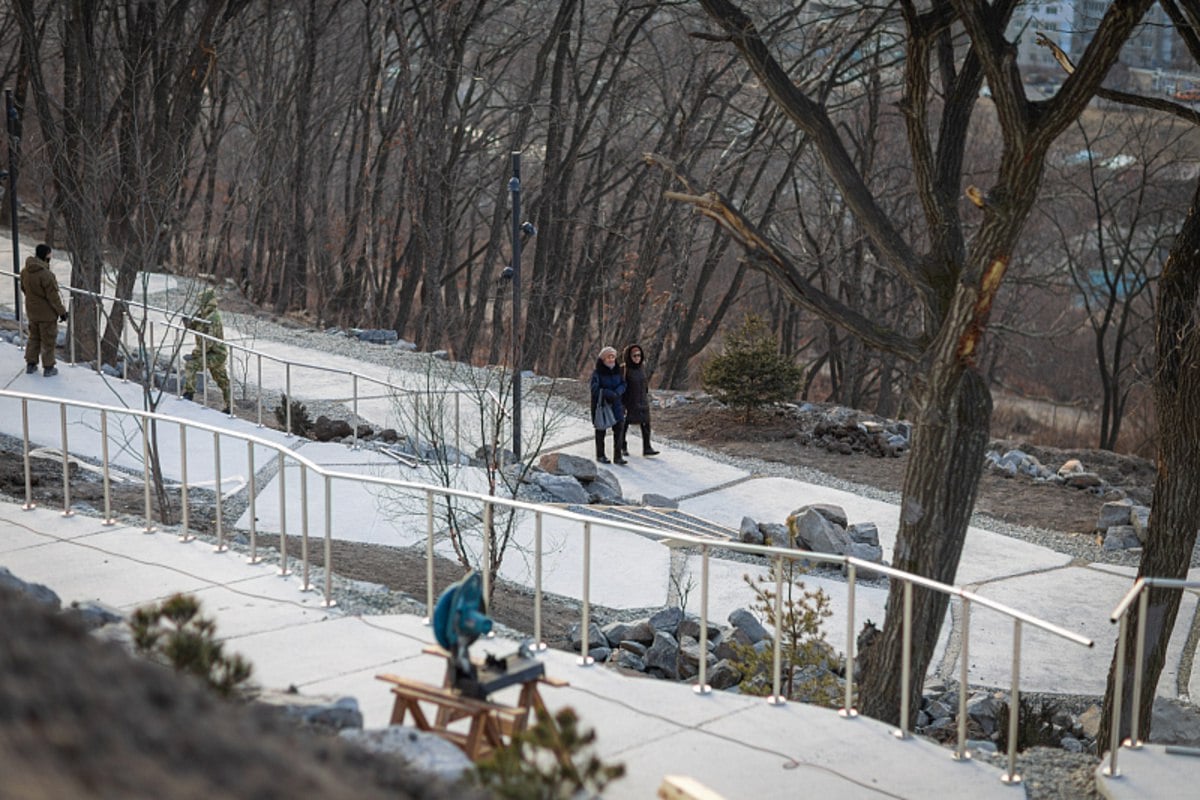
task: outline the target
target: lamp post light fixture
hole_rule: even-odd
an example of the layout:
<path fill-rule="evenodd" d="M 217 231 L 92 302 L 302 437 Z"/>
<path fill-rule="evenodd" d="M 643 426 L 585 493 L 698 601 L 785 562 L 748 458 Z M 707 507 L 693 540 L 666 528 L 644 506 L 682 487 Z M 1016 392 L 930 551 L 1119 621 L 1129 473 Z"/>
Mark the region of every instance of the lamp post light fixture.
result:
<path fill-rule="evenodd" d="M 513 350 L 512 373 L 512 432 L 513 452 L 517 460 L 521 460 L 521 378 L 522 364 L 521 325 L 522 319 L 520 269 L 522 240 L 536 236 L 536 227 L 529 221 L 521 222 L 520 195 L 521 191 L 520 168 L 520 153 L 513 150 L 511 154 L 512 176 L 507 184 L 512 197 L 512 256 L 510 265 L 502 271 L 501 278 L 512 280 L 512 346 Z"/>

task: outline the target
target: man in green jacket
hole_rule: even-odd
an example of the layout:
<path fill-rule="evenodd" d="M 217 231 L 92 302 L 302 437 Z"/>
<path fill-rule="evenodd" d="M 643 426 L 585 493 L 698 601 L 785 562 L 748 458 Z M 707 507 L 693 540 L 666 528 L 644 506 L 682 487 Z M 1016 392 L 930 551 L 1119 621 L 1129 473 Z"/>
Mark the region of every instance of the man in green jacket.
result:
<path fill-rule="evenodd" d="M 55 350 L 57 337 L 57 323 L 67 321 L 69 315 L 60 297 L 58 283 L 50 267 L 49 261 L 52 250 L 48 244 L 43 243 L 36 246 L 35 255 L 28 257 L 20 275 L 21 288 L 24 295 L 29 329 L 29 337 L 26 349 L 26 374 L 36 373 L 40 354 L 44 377 L 57 375 Z"/>
<path fill-rule="evenodd" d="M 199 306 L 195 314 L 186 320 L 187 328 L 208 336 L 195 336 L 195 346 L 186 366 L 183 398 L 192 401 L 196 386 L 196 376 L 206 368 L 221 390 L 224 402 L 223 414 L 231 414 L 231 387 L 226 369 L 227 349 L 223 341 L 224 337 L 222 319 L 219 311 L 215 294 L 212 289 L 204 289 L 199 296 Z"/>

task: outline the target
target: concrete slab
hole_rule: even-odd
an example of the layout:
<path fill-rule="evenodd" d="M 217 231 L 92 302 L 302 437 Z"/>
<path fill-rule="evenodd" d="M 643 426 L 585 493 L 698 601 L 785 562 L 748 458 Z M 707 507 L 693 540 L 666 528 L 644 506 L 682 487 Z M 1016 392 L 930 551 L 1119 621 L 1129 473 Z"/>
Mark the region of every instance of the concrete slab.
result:
<path fill-rule="evenodd" d="M 1029 626 L 1022 626 L 1022 649 L 1027 655 L 1022 660 L 1020 686 L 1027 691 L 1103 695 L 1108 670 L 1117 636 L 1117 626 L 1108 622 L 1107 615 L 1130 587 L 1129 579 L 1106 570 L 1070 567 L 988 583 L 977 591 L 983 595 L 1016 608 L 1036 608 L 1044 618 L 1097 642 L 1090 650 Z M 1012 621 L 976 606 L 972 610 L 970 641 L 971 680 L 982 684 L 1007 687 L 1011 681 Z M 1159 686 L 1159 693 L 1174 697 L 1181 652 L 1196 606 L 1194 597 L 1182 607 Z"/>
<path fill-rule="evenodd" d="M 1096 770 L 1096 785 L 1100 795 L 1111 800 L 1173 800 L 1194 795 L 1196 786 L 1200 781 L 1200 757 L 1194 752 L 1162 745 L 1147 744 L 1136 750 L 1124 748 L 1118 753 L 1118 776 L 1110 777 L 1104 773 L 1108 765 L 1107 758 Z"/>

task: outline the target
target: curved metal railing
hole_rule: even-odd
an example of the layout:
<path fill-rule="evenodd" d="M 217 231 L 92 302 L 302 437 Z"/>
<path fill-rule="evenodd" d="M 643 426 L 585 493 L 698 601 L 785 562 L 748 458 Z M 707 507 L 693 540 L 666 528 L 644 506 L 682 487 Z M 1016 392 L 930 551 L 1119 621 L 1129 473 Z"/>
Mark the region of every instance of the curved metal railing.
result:
<path fill-rule="evenodd" d="M 0 389 L 0 409 L 5 403 L 20 404 L 25 458 L 25 508 L 33 508 L 30 460 L 29 410 L 32 403 L 58 406 L 63 467 L 63 515 L 71 515 L 66 408 L 79 408 L 99 414 L 102 440 L 100 467 L 104 477 L 104 523 L 114 524 L 111 507 L 108 417 L 122 414 L 137 420 L 141 430 L 146 530 L 153 533 L 149 450 L 150 422 L 178 424 L 180 433 L 182 541 L 194 539 L 188 529 L 187 434 L 189 429 L 211 435 L 215 468 L 217 553 L 226 550 L 221 503 L 221 438 L 245 442 L 249 461 L 248 512 L 251 561 L 257 558 L 254 468 L 254 447 L 270 448 L 280 467 L 280 574 L 288 574 L 285 466 L 291 461 L 300 467 L 302 589 L 309 590 L 309 528 L 307 494 L 308 474 L 317 475 L 323 485 L 324 604 L 333 605 L 331 577 L 336 568 L 332 561 L 334 481 L 350 481 L 424 496 L 426 524 L 426 601 L 428 614 L 435 606 L 434 549 L 435 536 L 434 501 L 436 496 L 453 497 L 480 504 L 486 532 L 496 507 L 534 515 L 534 642 L 542 650 L 543 519 L 551 517 L 577 525 L 582 560 L 580 665 L 591 665 L 589 634 L 592 557 L 591 533 L 595 518 L 560 508 L 446 487 L 327 469 L 284 445 L 259 436 L 160 414 Z M 713 550 L 759 555 L 775 564 L 775 619 L 782 619 L 783 564 L 803 560 L 843 565 L 847 574 L 846 679 L 842 717 L 856 718 L 853 668 L 855 640 L 855 593 L 858 569 L 865 570 L 904 582 L 903 651 L 898 737 L 909 738 L 913 586 L 918 586 L 959 599 L 963 616 L 960 656 L 960 681 L 956 759 L 966 759 L 967 697 L 971 607 L 982 606 L 1013 620 L 1012 677 L 1007 769 L 1001 779 L 1014 784 L 1021 780 L 1015 771 L 1019 701 L 1022 627 L 1030 625 L 1079 646 L 1093 647 L 1092 640 L 968 590 L 853 557 L 713 540 L 619 521 L 605 521 L 601 527 L 655 538 L 665 544 L 698 550 L 701 557 L 699 653 L 707 653 L 710 580 L 709 565 Z M 781 691 L 781 635 L 774 635 L 771 703 L 781 705 L 788 701 Z M 700 657 L 695 693 L 708 694 L 706 657 Z M 481 535 L 480 564 L 491 564 L 488 535 Z M 483 569 L 485 594 L 490 591 L 490 571 Z"/>
<path fill-rule="evenodd" d="M 420 396 L 440 393 L 453 398 L 455 449 L 462 450 L 460 437 L 463 395 L 471 394 L 460 390 L 437 391 L 430 389 L 416 391 L 352 370 L 287 359 L 244 345 L 235 340 L 221 339 L 173 322 L 172 317 L 184 316 L 182 310 L 160 307 L 132 299 L 128 300 L 69 286 L 61 286 L 59 291 L 93 300 L 96 313 L 95 371 L 102 372 L 102 339 L 110 308 L 123 307 L 130 323 L 137 322 L 130 310 L 136 309 L 147 312 L 144 331 L 134 330 L 140 340 L 134 348 L 126 338 L 132 325 L 122 325 L 120 346 L 127 354 L 139 351 L 154 355 L 156 362 L 162 348 L 168 351 L 168 376 L 174 370 L 176 395 L 182 397 L 184 360 L 181 356 L 188 335 L 199 339 L 204 404 L 208 405 L 207 352 L 208 343 L 220 343 L 247 360 L 255 359 L 257 381 L 242 381 L 245 386 L 254 388 L 256 399 L 256 424 L 263 427 L 263 360 L 283 367 L 284 373 L 282 393 L 290 400 L 284 404 L 284 429 L 288 436 L 293 434 L 292 381 L 294 371 L 307 370 L 342 376 L 351 380 L 350 395 L 344 398 L 333 398 L 331 402 L 349 402 L 355 422 L 351 436 L 353 449 L 359 446 L 358 423 L 360 401 L 395 398 L 412 402 L 412 419 L 420 419 Z M 471 396 L 480 405 L 479 414 L 485 413 L 481 405 L 486 401 L 490 411 L 502 418 L 511 418 L 502 400 L 490 391 L 483 397 Z M 72 365 L 80 363 L 76 356 L 76 338 L 73 334 L 76 319 L 73 314 L 67 321 L 67 359 Z M 148 311 L 163 315 L 157 324 L 174 335 L 170 346 L 161 337 L 156 343 L 156 320 L 148 318 Z M 364 395 L 360 391 L 360 382 L 368 387 L 374 385 L 377 393 Z M 125 357 L 121 378 L 128 381 L 129 358 Z M 4 276 L 15 277 L 20 273 L 7 272 Z"/>
<path fill-rule="evenodd" d="M 1130 589 L 1114 608 L 1110 615 L 1110 621 L 1119 625 L 1116 659 L 1116 673 L 1114 677 L 1113 717 L 1110 722 L 1109 763 L 1104 769 L 1104 775 L 1114 778 L 1119 777 L 1118 754 L 1121 747 L 1140 748 L 1143 744 L 1138 737 L 1141 711 L 1141 696 L 1149 593 L 1147 589 L 1153 588 L 1200 592 L 1200 581 L 1152 577 L 1143 577 L 1137 579 Z M 1129 613 L 1136 599 L 1138 603 L 1137 627 L 1135 638 L 1134 675 L 1130 714 L 1130 738 L 1122 741 L 1120 737 L 1125 669 L 1126 639 Z"/>

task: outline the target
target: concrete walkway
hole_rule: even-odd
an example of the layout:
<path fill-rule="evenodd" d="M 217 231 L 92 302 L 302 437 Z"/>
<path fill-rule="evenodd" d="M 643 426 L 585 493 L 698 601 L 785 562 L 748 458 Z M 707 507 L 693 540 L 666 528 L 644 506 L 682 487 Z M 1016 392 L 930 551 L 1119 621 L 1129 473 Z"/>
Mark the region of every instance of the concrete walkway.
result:
<path fill-rule="evenodd" d="M 143 534 L 140 527 L 106 527 L 96 518 L 0 504 L 0 563 L 21 578 L 50 586 L 66 601 L 98 600 L 126 611 L 178 591 L 197 593 L 234 650 L 250 658 L 263 685 L 356 696 L 370 728 L 386 724 L 391 696 L 372 676 L 382 670 L 437 682 L 442 664 L 419 651 L 433 639 L 417 617 L 349 617 L 322 607 L 320 594 L 300 592 L 298 577 L 280 578 L 270 566 L 246 564 L 236 553 L 213 554 L 211 544 L 180 544 L 169 533 Z M 918 740 L 896 741 L 885 727 L 867 719 L 843 720 L 834 713 L 794 704 L 780 707 L 722 692 L 697 698 L 688 687 L 620 677 L 602 668 L 579 668 L 570 654 L 549 653 L 547 671 L 571 681 L 571 688 L 546 692 L 551 708 L 571 704 L 598 733 L 601 755 L 626 762 L 629 773 L 618 796 L 651 797 L 663 774 L 688 773 L 728 797 L 782 797 L 822 787 L 835 796 L 1014 796 L 993 767 L 952 761 L 949 751 Z M 1101 694 L 1116 632 L 1106 615 L 1132 582 L 1132 570 L 1080 563 L 1042 547 L 972 528 L 959 571 L 959 581 L 989 597 L 1094 638 L 1095 649 L 1080 648 L 1025 628 L 1021 680 L 1022 691 Z M 735 527 L 745 513 L 761 521 L 779 521 L 800 504 L 829 501 L 845 508 L 851 522 L 874 522 L 889 561 L 898 519 L 897 506 L 798 481 L 758 475 L 666 442 L 660 457 L 613 468 L 628 498 L 651 492 L 678 498 L 686 511 Z M 669 553 L 655 541 L 596 525 L 593 529 L 592 601 L 617 608 L 662 607 L 669 596 Z M 0 344 L 0 387 L 138 407 L 136 386 L 104 381 L 84 367 L 67 368 L 55 379 L 24 375 L 20 349 Z M 364 451 L 301 442 L 172 398 L 159 410 L 289 443 L 314 461 L 343 470 L 415 480 L 421 475 Z M 334 497 L 337 538 L 397 545 L 415 544 L 423 536 L 394 512 L 383 513 L 388 499 L 360 489 L 340 489 Z M 1122 778 L 1101 783 L 1116 793 L 1137 781 L 1137 792 L 1119 797 L 1176 797 L 1200 779 L 1200 763 L 1147 748 L 1130 758 L 1122 752 Z M 1012 624 L 992 613 L 972 613 L 970 681 L 980 685 L 1008 686 L 1011 658 Z M 577 533 L 548 526 L 545 586 L 550 592 L 578 598 L 581 579 Z M 1197 675 L 1181 673 L 1183 642 L 1196 614 L 1196 597 L 1186 594 L 1159 693 L 1168 696 L 1200 696 Z M 710 615 L 718 620 L 750 600 L 741 578 L 746 565 L 714 560 Z M 826 625 L 831 645 L 844 646 L 845 584 L 835 578 L 813 578 L 832 598 L 835 615 Z M 279 481 L 299 481 L 289 472 L 258 488 L 259 531 L 278 529 Z M 245 488 L 248 473 L 244 446 L 222 452 L 221 486 L 227 495 Z M 953 614 L 942 635 L 940 671 L 954 676 L 961 621 Z M 855 619 L 883 620 L 884 590 L 859 586 Z M 71 418 L 71 450 L 96 453 L 95 420 Z M 590 427 L 581 419 L 559 434 L 568 452 L 590 456 Z M 57 412 L 32 418 L 32 438 L 52 448 L 60 440 Z M 215 481 L 214 464 L 189 447 L 189 483 Z M 0 401 L 0 432 L 21 436 L 21 413 L 12 401 Z M 530 567 L 520 557 L 505 563 L 505 577 L 530 583 Z M 323 493 L 309 491 L 309 519 L 324 519 Z M 288 520 L 297 518 L 298 486 L 287 492 Z M 356 372 L 387 371 L 373 364 L 357 363 Z M 697 611 L 700 598 L 693 592 L 688 607 Z M 529 540 L 531 520 L 518 533 Z"/>

